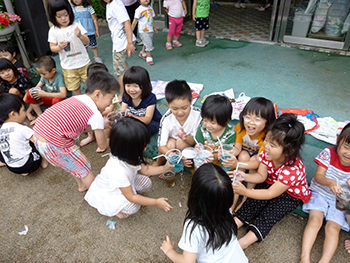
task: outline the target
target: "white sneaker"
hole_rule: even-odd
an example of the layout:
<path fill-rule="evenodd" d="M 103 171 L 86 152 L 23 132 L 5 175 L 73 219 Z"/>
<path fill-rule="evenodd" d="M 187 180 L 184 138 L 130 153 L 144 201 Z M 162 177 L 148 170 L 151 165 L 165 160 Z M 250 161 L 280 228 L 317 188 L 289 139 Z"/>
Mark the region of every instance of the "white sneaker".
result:
<path fill-rule="evenodd" d="M 234 7 L 238 9 L 242 7 L 241 6 L 240 3 L 236 3 L 235 2 Z"/>
<path fill-rule="evenodd" d="M 196 40 L 196 44 L 194 44 L 198 47 L 205 47 L 206 45 L 201 41 L 203 40 Z"/>
<path fill-rule="evenodd" d="M 240 5 L 242 9 L 245 9 L 246 8 L 246 4 L 242 3 Z"/>
<path fill-rule="evenodd" d="M 102 59 L 100 57 L 96 57 L 95 60 L 95 62 L 99 63 L 103 63 Z"/>
<path fill-rule="evenodd" d="M 141 39 L 137 38 L 135 42 L 136 42 L 136 45 L 143 45 L 143 43 Z"/>
<path fill-rule="evenodd" d="M 203 36 L 202 42 L 205 46 L 209 44 L 209 41 L 205 38 Z"/>

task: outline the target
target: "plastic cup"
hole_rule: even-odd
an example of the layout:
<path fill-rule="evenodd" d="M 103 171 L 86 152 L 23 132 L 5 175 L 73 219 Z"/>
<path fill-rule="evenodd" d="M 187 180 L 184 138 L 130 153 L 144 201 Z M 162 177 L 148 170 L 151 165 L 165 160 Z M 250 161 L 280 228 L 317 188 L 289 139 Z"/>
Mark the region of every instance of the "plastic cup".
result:
<path fill-rule="evenodd" d="M 348 186 L 346 185 L 344 185 L 341 187 L 342 193 L 336 195 L 336 207 L 338 210 L 345 211 L 349 209 L 350 197 L 350 190 Z"/>
<path fill-rule="evenodd" d="M 171 188 L 175 186 L 175 172 L 173 171 L 167 171 L 162 174 L 165 180 L 166 184 L 167 187 Z"/>
<path fill-rule="evenodd" d="M 183 170 L 183 164 L 181 158 L 181 151 L 177 149 L 170 149 L 166 154 L 166 158 L 168 162 L 174 165 L 173 169 L 175 172 L 179 172 Z"/>
<path fill-rule="evenodd" d="M 34 87 L 29 89 L 29 94 L 30 92 L 31 97 L 35 99 L 37 105 L 38 104 L 42 104 L 43 100 L 42 102 L 42 98 L 37 99 L 35 98 L 34 98 L 34 94 L 42 90 L 41 89 L 40 87 Z"/>
<path fill-rule="evenodd" d="M 197 155 L 194 159 L 194 165 L 195 169 L 199 168 L 202 165 L 207 161 L 209 157 L 212 153 L 212 148 L 207 146 L 203 146 L 202 148 L 198 149 L 198 151 Z"/>
<path fill-rule="evenodd" d="M 192 161 L 192 165 L 191 165 L 190 169 L 193 169 L 194 167 L 194 159 L 197 155 L 197 152 L 195 148 L 191 147 L 189 147 L 185 148 L 182 152 L 182 157 L 183 157 L 191 161 Z"/>
<path fill-rule="evenodd" d="M 224 159 L 225 160 L 233 157 L 235 152 L 235 149 L 232 144 L 223 144 L 221 149 L 221 146 L 219 151 L 220 155 L 220 164 L 222 169 L 227 172 L 231 170 L 231 167 L 227 167 L 223 166 Z"/>
<path fill-rule="evenodd" d="M 64 49 L 64 51 L 69 52 L 71 49 L 70 43 L 71 42 L 67 41 L 67 45 Z"/>
<path fill-rule="evenodd" d="M 118 121 L 118 120 L 122 118 L 122 117 L 121 113 L 117 112 L 112 112 L 107 115 L 107 119 L 111 125 L 112 125 Z"/>

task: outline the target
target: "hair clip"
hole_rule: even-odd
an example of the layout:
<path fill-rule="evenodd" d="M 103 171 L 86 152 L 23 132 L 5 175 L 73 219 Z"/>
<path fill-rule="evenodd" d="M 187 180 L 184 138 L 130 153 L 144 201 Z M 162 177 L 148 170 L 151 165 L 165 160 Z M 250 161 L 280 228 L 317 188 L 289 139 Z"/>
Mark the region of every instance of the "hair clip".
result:
<path fill-rule="evenodd" d="M 290 124 L 287 125 L 291 128 L 292 128 L 292 125 Z"/>

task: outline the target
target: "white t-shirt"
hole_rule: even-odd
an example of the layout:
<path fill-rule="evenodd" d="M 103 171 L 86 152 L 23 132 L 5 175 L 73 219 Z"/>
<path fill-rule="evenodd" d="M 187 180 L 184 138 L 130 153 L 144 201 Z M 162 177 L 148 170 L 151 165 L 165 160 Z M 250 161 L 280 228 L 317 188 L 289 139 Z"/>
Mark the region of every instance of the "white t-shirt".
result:
<path fill-rule="evenodd" d="M 81 40 L 74 34 L 75 27 L 79 27 L 82 35 L 86 34 L 88 32 L 78 23 L 74 22 L 74 23 L 66 28 L 61 28 L 54 26 L 50 28 L 48 36 L 48 42 L 52 43 L 57 44 L 62 41 L 69 41 L 70 45 L 70 51 L 66 51 L 63 49 L 59 51 L 60 61 L 62 69 L 77 69 L 85 66 L 91 61 L 85 47 Z"/>
<path fill-rule="evenodd" d="M 29 140 L 34 134 L 33 130 L 24 125 L 14 122 L 8 122 L 4 123 L 0 129 L 0 147 L 1 153 L 4 159 L 7 166 L 14 168 L 18 168 L 23 166 L 28 160 L 29 156 L 32 151 L 32 149 L 29 143 Z"/>
<path fill-rule="evenodd" d="M 180 133 L 182 127 L 187 135 L 195 137 L 197 129 L 201 121 L 201 112 L 197 107 L 191 106 L 190 114 L 189 115 L 183 126 L 181 126 L 175 116 L 171 113 L 170 109 L 164 114 L 160 122 L 159 134 L 158 141 L 158 147 L 162 146 L 166 146 L 168 139 L 171 138 L 177 139 L 176 134 Z"/>
<path fill-rule="evenodd" d="M 113 44 L 113 48 L 112 52 L 120 52 L 126 49 L 127 43 L 127 37 L 124 26 L 124 22 L 130 19 L 126 10 L 126 9 L 123 4 L 120 0 L 114 0 L 112 1 L 106 5 L 106 17 L 111 34 Z"/>
<path fill-rule="evenodd" d="M 183 0 L 165 0 L 163 5 L 164 7 L 164 8 L 168 9 L 168 15 L 175 18 L 184 17 L 185 15 L 184 9 L 182 3 Z"/>
<path fill-rule="evenodd" d="M 215 250 L 213 254 L 213 249 L 206 250 L 206 245 L 209 236 L 206 230 L 205 230 L 200 226 L 197 225 L 191 234 L 192 224 L 194 223 L 187 221 L 184 225 L 183 232 L 182 236 L 178 244 L 179 248 L 187 252 L 196 253 L 196 259 L 198 263 L 230 263 L 235 262 L 240 263 L 244 263 L 248 262 L 248 260 L 239 244 L 236 236 L 233 237 L 228 245 L 224 244 L 219 250 Z"/>
<path fill-rule="evenodd" d="M 154 32 L 153 27 L 153 22 L 154 24 L 153 18 L 155 15 L 154 11 L 150 5 L 147 7 L 145 7 L 141 5 L 135 11 L 135 18 L 138 19 L 138 31 L 139 33 L 143 33 Z"/>
<path fill-rule="evenodd" d="M 107 162 L 105 166 L 102 168 L 101 172 L 95 179 L 91 185 L 87 193 L 84 198 L 90 205 L 98 210 L 100 214 L 108 216 L 114 216 L 120 212 L 125 206 L 128 202 L 124 195 L 122 193 L 119 188 L 131 186 L 135 195 L 134 181 L 137 171 L 141 169 L 140 165 L 136 166 L 130 165 L 114 156 L 112 156 Z"/>

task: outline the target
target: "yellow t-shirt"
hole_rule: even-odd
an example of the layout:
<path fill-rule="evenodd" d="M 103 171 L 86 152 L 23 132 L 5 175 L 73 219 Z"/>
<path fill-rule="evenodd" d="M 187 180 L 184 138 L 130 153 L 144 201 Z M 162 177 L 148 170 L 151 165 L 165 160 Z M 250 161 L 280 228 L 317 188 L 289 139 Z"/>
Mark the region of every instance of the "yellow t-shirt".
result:
<path fill-rule="evenodd" d="M 263 143 L 266 133 L 264 129 L 255 139 L 251 139 L 251 137 L 247 133 L 245 129 L 241 132 L 240 133 L 241 127 L 239 122 L 235 127 L 236 135 L 236 143 L 242 143 L 242 150 L 246 151 L 252 156 L 261 152 L 264 148 Z"/>

